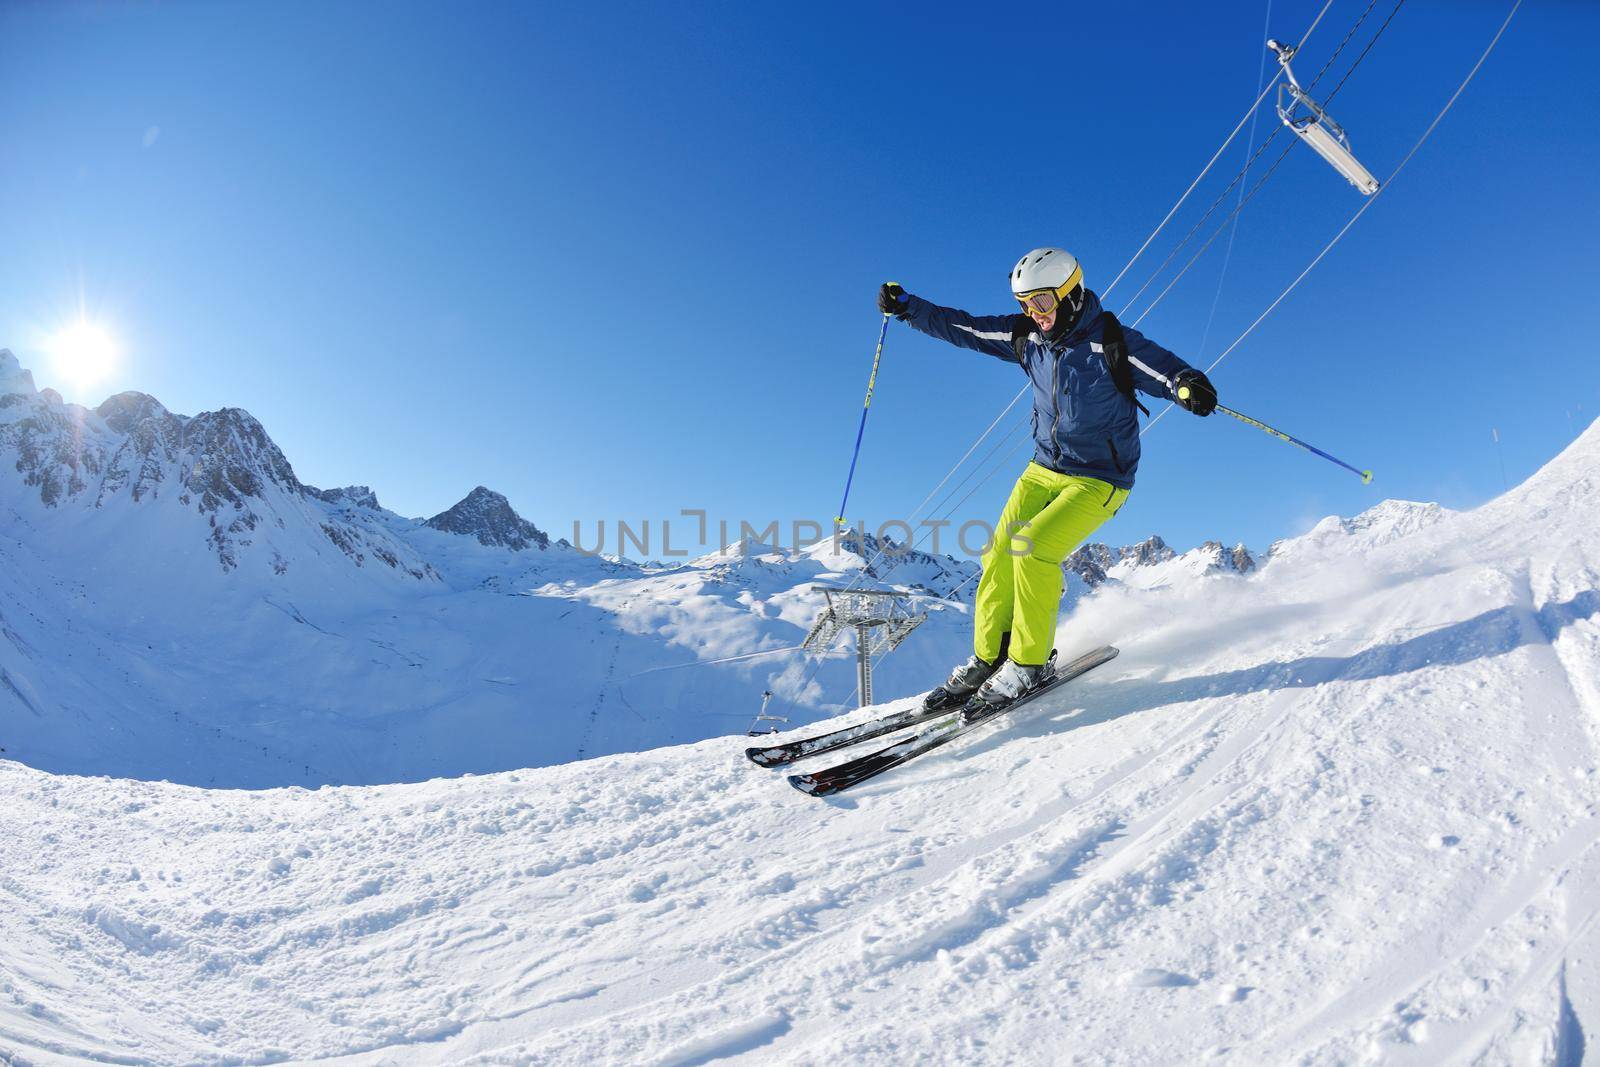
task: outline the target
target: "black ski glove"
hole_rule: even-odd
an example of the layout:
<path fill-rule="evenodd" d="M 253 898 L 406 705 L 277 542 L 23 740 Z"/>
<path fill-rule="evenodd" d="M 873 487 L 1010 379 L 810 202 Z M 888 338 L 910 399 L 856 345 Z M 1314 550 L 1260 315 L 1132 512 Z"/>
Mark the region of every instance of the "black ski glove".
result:
<path fill-rule="evenodd" d="M 880 312 L 903 319 L 910 310 L 905 300 L 907 295 L 904 289 L 896 282 L 885 282 L 880 289 L 877 302 Z"/>
<path fill-rule="evenodd" d="M 1204 373 L 1196 369 L 1190 368 L 1179 372 L 1173 380 L 1173 391 L 1177 403 L 1193 414 L 1204 417 L 1212 414 L 1217 405 L 1217 393 Z"/>

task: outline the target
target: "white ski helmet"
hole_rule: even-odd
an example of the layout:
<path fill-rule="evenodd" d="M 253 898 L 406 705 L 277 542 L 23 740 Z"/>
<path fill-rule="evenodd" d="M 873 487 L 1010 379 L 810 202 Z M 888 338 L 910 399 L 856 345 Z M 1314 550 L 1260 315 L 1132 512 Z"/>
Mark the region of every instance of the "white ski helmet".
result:
<path fill-rule="evenodd" d="M 1081 266 L 1073 255 L 1061 248 L 1043 247 L 1030 251 L 1019 260 L 1011 272 L 1011 288 L 1014 296 L 1020 297 L 1025 294 L 1047 289 L 1054 290 L 1062 300 L 1083 281 Z"/>

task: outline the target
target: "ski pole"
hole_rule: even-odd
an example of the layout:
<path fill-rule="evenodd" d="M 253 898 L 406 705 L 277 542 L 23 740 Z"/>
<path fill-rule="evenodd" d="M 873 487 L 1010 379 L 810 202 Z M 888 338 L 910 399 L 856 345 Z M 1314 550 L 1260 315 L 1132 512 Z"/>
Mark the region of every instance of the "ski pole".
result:
<path fill-rule="evenodd" d="M 876 376 L 881 360 L 890 315 L 885 313 L 877 344 L 860 422 L 841 504 L 836 517 L 836 525 L 843 526 L 847 525 L 844 514 L 861 446 L 868 413 L 872 399 Z"/>
<path fill-rule="evenodd" d="M 1218 404 L 1216 410 L 1224 413 L 1242 422 L 1255 427 L 1284 441 L 1299 447 L 1338 465 L 1361 477 L 1363 484 L 1370 484 L 1374 474 L 1369 470 L 1361 470 L 1326 452 L 1256 419 L 1222 405 Z M 1178 391 L 1179 399 L 1187 399 L 1188 387 L 1183 385 Z"/>

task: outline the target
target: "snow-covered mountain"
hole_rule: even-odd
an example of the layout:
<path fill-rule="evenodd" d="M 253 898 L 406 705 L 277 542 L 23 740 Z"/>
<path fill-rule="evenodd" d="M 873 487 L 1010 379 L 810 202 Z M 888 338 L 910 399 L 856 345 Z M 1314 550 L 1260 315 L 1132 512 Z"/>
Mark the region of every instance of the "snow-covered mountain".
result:
<path fill-rule="evenodd" d="M 1192 551 L 1180 554 L 1168 546 L 1160 536 L 1153 535 L 1144 541 L 1117 549 L 1095 541 L 1081 546 L 1063 563 L 1069 572 L 1091 590 L 1108 581 L 1151 587 L 1178 580 L 1227 574 L 1243 576 L 1252 573 L 1257 567 L 1257 560 L 1242 543 L 1228 550 L 1218 541 L 1208 541 Z"/>
<path fill-rule="evenodd" d="M 1578 1065 L 1593 1057 L 1600 1003 L 1600 423 L 1521 487 L 1473 511 L 1451 514 L 1398 504 L 1284 545 L 1253 575 L 1147 585 L 1111 581 L 1078 600 L 1061 633 L 1070 648 L 1119 640 L 1122 657 L 1025 711 L 827 803 L 805 796 L 743 759 L 740 736 L 479 777 L 366 787 L 250 792 L 66 775 L 0 762 L 0 1054 L 16 1063 L 491 1063 L 916 1063 Z M 801 616 L 760 579 L 770 568 L 829 573 L 834 561 L 750 558 L 635 573 L 573 589 L 572 612 L 659 579 L 719 610 L 653 620 L 733 647 L 737 613 Z M 3 565 L 6 669 L 26 663 L 32 629 L 13 588 L 30 568 Z"/>
<path fill-rule="evenodd" d="M 1394 500 L 1386 500 L 1350 520 L 1329 515 L 1306 534 L 1274 543 L 1269 550 L 1269 558 L 1274 561 L 1309 557 L 1317 561 L 1334 554 L 1349 555 L 1367 552 L 1442 522 L 1453 513 L 1437 504 Z"/>
<path fill-rule="evenodd" d="M 915 593 L 935 619 L 878 671 L 878 692 L 911 692 L 965 647 L 965 603 L 944 600 L 972 574 L 973 564 L 851 537 L 799 551 L 744 545 L 681 564 L 646 564 L 585 554 L 518 515 L 504 496 L 480 485 L 439 516 L 415 520 L 385 510 L 370 486 L 322 489 L 304 484 L 257 419 L 238 409 L 178 416 L 147 395 L 123 392 L 90 411 L 38 387 L 9 351 L 0 355 L 0 747 L 39 768 L 238 786 L 392 781 L 544 764 L 737 732 L 750 725 L 766 688 L 778 695 L 773 711 L 803 722 L 853 706 L 854 672 L 847 650 L 818 662 L 794 652 L 824 600 L 813 584 L 893 585 Z"/>
<path fill-rule="evenodd" d="M 1219 541 L 1209 541 L 1181 554 L 1156 535 L 1132 545 L 1115 548 L 1098 542 L 1081 546 L 1063 563 L 1072 579 L 1068 596 L 1079 596 L 1108 582 L 1146 589 L 1207 578 L 1251 576 L 1269 564 L 1282 568 L 1304 559 L 1317 566 L 1334 555 L 1359 555 L 1443 521 L 1453 513 L 1435 503 L 1386 500 L 1350 519 L 1329 515 L 1304 534 L 1274 542 L 1265 552 L 1253 552 L 1241 543 L 1229 548 Z"/>
<path fill-rule="evenodd" d="M 468 496 L 446 511 L 428 520 L 425 525 L 433 529 L 475 538 L 481 545 L 504 547 L 518 552 L 533 546 L 541 549 L 550 548 L 550 538 L 531 523 L 518 516 L 506 497 L 479 485 Z"/>
<path fill-rule="evenodd" d="M 854 531 L 802 550 L 744 543 L 689 562 L 647 563 L 587 555 L 519 516 L 504 496 L 480 485 L 443 513 L 422 521 L 386 511 L 370 486 L 321 489 L 305 484 L 259 422 L 240 408 L 183 417 L 143 393 L 121 393 L 92 410 L 64 403 L 3 350 L 0 357 L 0 634 L 0 744 L 25 761 L 50 770 L 166 778 L 196 784 L 252 786 L 389 781 L 540 765 L 733 733 L 750 725 L 765 689 L 776 693 L 772 711 L 800 724 L 853 707 L 855 683 L 848 637 L 832 657 L 816 660 L 795 650 L 824 601 L 812 586 L 856 584 L 909 591 L 930 620 L 876 670 L 877 694 L 916 693 L 967 654 L 977 563 L 908 548 Z M 1212 543 L 1179 555 L 1157 537 L 1123 549 L 1089 544 L 1069 560 L 1068 605 L 1107 582 L 1141 589 L 1248 573 L 1251 554 Z M 1396 526 L 1359 517 L 1346 541 Z M 1318 526 L 1313 550 L 1335 535 Z"/>
<path fill-rule="evenodd" d="M 18 522 L 25 523 L 21 509 L 29 489 L 50 518 L 93 511 L 115 515 L 79 525 L 94 539 L 110 534 L 123 545 L 167 556 L 202 542 L 226 572 L 245 564 L 282 575 L 298 562 L 326 574 L 324 550 L 331 545 L 360 567 L 373 561 L 402 578 L 425 581 L 437 578 L 407 545 L 379 529 L 348 524 L 318 506 L 323 495 L 299 483 L 289 462 L 256 419 L 236 407 L 189 417 L 169 413 L 155 398 L 134 391 L 116 395 L 92 411 L 66 403 L 52 390 L 37 391 L 10 351 L 0 349 L 0 454 L 7 457 L 4 503 Z M 63 523 L 49 523 L 54 536 Z"/>

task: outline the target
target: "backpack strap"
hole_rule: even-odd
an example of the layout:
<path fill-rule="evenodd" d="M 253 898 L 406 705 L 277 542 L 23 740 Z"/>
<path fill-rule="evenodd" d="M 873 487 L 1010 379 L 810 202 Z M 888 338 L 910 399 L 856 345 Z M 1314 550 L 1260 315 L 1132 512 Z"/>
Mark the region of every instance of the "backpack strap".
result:
<path fill-rule="evenodd" d="M 1104 309 L 1101 322 L 1102 336 L 1102 353 L 1116 387 L 1141 411 L 1148 417 L 1150 412 L 1137 398 L 1124 332 L 1120 322 L 1112 312 Z"/>
<path fill-rule="evenodd" d="M 1118 390 L 1148 417 L 1150 412 L 1137 397 L 1123 329 L 1117 317 L 1107 309 L 1101 312 L 1102 354 Z M 1038 328 L 1025 313 L 1014 316 L 1011 343 L 1018 362 L 1022 364 L 1029 338 Z"/>
<path fill-rule="evenodd" d="M 1029 337 L 1037 328 L 1030 318 L 1025 314 L 1017 314 L 1013 320 L 1011 344 L 1017 360 L 1020 364 L 1024 362 L 1024 356 Z"/>

